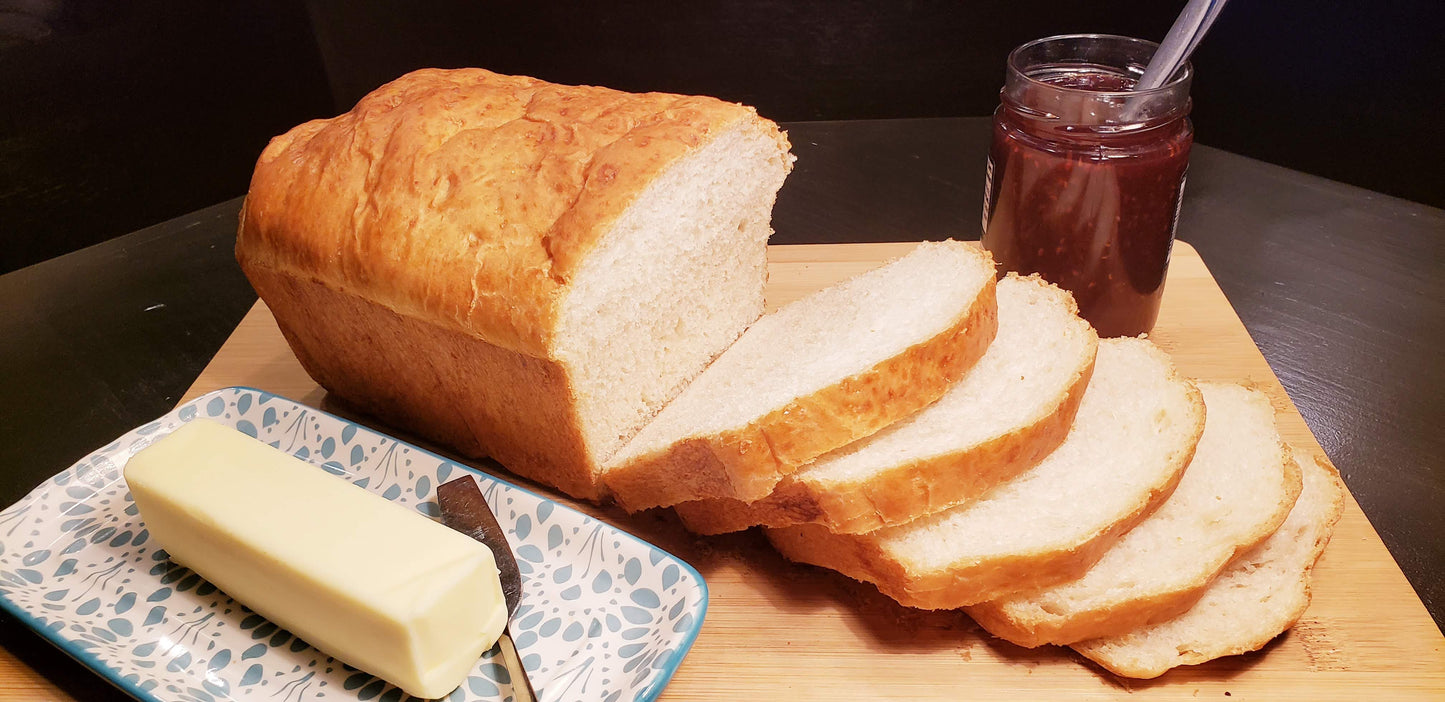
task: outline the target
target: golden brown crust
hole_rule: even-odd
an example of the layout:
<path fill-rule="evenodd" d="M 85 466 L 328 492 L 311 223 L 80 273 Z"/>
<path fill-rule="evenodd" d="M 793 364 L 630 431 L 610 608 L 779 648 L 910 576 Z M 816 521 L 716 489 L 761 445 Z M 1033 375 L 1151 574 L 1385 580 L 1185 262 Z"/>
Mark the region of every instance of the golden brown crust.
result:
<path fill-rule="evenodd" d="M 816 457 L 871 434 L 935 401 L 983 355 L 998 329 L 995 284 L 990 279 L 967 311 L 946 331 L 868 369 L 810 395 L 799 398 L 740 428 L 705 437 L 694 437 L 607 470 L 603 478 L 618 503 L 630 511 L 675 504 L 701 498 L 725 497 L 751 501 L 766 496 L 780 480 Z"/>
<path fill-rule="evenodd" d="M 817 482 L 800 473 L 784 478 L 767 497 L 750 503 L 734 499 L 690 501 L 675 507 L 685 526 L 699 534 L 717 534 L 742 530 L 757 525 L 776 527 L 813 523 L 837 533 L 860 534 L 926 516 L 973 499 L 1038 462 L 1060 444 L 1067 435 L 1092 372 L 1094 353 L 1089 353 L 1087 362 L 1077 370 L 1068 388 L 1055 405 L 1044 409 L 1031 423 L 968 449 L 909 462 L 847 482 Z"/>
<path fill-rule="evenodd" d="M 451 329 L 398 314 L 385 307 L 332 289 L 319 283 L 256 269 L 250 279 L 270 308 L 301 364 L 318 383 L 357 409 L 470 457 L 492 457 L 517 474 L 549 484 L 574 497 L 596 500 L 602 497 L 593 478 L 595 471 L 578 430 L 565 374 L 559 364 L 496 347 Z"/>
<path fill-rule="evenodd" d="M 835 534 L 815 524 L 764 530 L 768 538 L 785 557 L 795 561 L 827 567 L 855 579 L 874 583 L 880 591 L 904 605 L 925 609 L 954 609 L 1074 579 L 1091 567 L 1118 538 L 1149 515 L 1171 495 L 1193 455 L 1204 426 L 1205 410 L 1202 396 L 1194 384 L 1171 369 L 1171 377 L 1186 389 L 1195 418 L 1187 448 L 1172 456 L 1158 484 L 1122 519 L 1065 548 L 1043 552 L 1019 553 L 989 559 L 954 563 L 933 572 L 912 572 L 880 547 L 876 535 Z"/>
<path fill-rule="evenodd" d="M 246 271 L 261 269 L 322 282 L 335 290 L 356 294 L 400 314 L 450 328 L 504 349 L 549 359 L 559 295 L 599 236 L 662 170 L 741 120 L 758 120 L 753 109 L 705 97 L 624 93 L 603 88 L 563 86 L 475 69 L 425 70 L 408 74 L 364 97 L 352 111 L 331 119 L 308 122 L 273 140 L 259 158 L 243 212 L 236 253 Z M 774 125 L 766 123 L 781 144 L 787 144 Z"/>
<path fill-rule="evenodd" d="M 1069 620 L 1053 623 L 1015 621 L 993 602 L 983 602 L 963 608 L 972 619 L 991 634 L 1022 647 L 1031 648 L 1049 644 L 1068 645 L 1096 637 L 1092 631 L 1107 631 L 1106 636 L 1118 635 L 1150 624 L 1174 618 L 1189 610 L 1204 594 L 1204 588 L 1200 589 L 1157 594 L 1134 602 L 1139 606 L 1126 609 L 1089 611 Z"/>

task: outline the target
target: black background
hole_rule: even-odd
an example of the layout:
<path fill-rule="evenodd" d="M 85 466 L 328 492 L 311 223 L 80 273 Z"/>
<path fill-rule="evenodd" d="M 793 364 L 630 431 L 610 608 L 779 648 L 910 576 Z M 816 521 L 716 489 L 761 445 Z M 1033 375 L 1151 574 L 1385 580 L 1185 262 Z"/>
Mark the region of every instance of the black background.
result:
<path fill-rule="evenodd" d="M 1061 32 L 1107 32 L 1159 39 L 1183 3 L 1134 0 L 1111 2 L 878 2 L 799 0 L 552 2 L 322 0 L 201 2 L 190 0 L 0 0 L 0 273 L 243 194 L 252 164 L 268 138 L 303 120 L 344 111 L 364 92 L 414 67 L 473 65 L 561 82 L 712 95 L 756 105 L 764 115 L 782 121 L 985 115 L 995 107 L 1007 51 L 1026 40 Z M 1199 142 L 1436 206 L 1445 206 L 1445 130 L 1439 126 L 1442 98 L 1437 75 L 1445 64 L 1445 5 L 1435 0 L 1397 0 L 1390 3 L 1234 0 L 1196 56 L 1195 119 Z"/>

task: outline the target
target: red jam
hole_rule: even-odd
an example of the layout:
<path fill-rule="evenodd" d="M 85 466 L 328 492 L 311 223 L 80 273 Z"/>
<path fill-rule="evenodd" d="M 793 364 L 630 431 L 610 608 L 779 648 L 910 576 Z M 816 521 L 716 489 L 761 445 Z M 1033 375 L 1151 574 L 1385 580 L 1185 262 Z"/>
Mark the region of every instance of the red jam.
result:
<path fill-rule="evenodd" d="M 1102 70 L 1070 70 L 1030 76 L 1020 90 L 1005 88 L 1003 105 L 996 111 L 986 190 L 983 242 L 1003 270 L 1037 274 L 1073 293 L 1083 315 L 1102 336 L 1133 336 L 1151 330 L 1157 318 L 1193 136 L 1188 113 L 1187 83 L 1177 106 L 1157 103 L 1142 117 L 1123 107 L 1124 100 L 1107 100 L 1100 94 L 1131 90 L 1134 78 Z"/>

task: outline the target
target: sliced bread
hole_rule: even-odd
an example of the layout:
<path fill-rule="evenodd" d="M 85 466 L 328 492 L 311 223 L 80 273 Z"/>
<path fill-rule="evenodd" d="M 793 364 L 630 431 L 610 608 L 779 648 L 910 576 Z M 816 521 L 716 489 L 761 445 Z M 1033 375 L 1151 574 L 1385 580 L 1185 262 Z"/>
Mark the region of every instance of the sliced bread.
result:
<path fill-rule="evenodd" d="M 951 241 L 923 244 L 897 260 L 788 305 L 756 322 L 631 440 L 604 467 L 603 479 L 619 505 L 634 510 L 706 498 L 760 499 L 768 494 L 780 479 L 820 455 L 868 435 L 931 404 L 976 363 L 994 337 L 997 324 L 994 265 L 987 253 L 975 246 Z"/>
<path fill-rule="evenodd" d="M 1172 492 L 1194 452 L 1204 425 L 1204 406 L 1198 389 L 1178 372 L 1167 355 L 1146 340 L 1125 338 L 1100 341 L 1094 372 L 1068 436 L 1060 446 L 1037 465 L 975 501 L 906 524 L 860 535 L 835 534 L 816 524 L 765 530 L 770 540 L 789 559 L 829 567 L 851 577 L 874 583 L 881 591 L 905 605 L 930 609 L 956 608 L 1079 577 L 1127 530 L 1144 518 Z"/>
<path fill-rule="evenodd" d="M 1344 487 L 1334 469 L 1316 462 L 1301 450 L 1293 452 L 1303 474 L 1303 491 L 1282 527 L 1264 542 L 1235 561 L 1209 587 L 1195 605 L 1181 616 L 1110 638 L 1097 639 L 1072 645 L 1079 653 L 1118 675 L 1137 678 L 1153 678 L 1176 666 L 1199 664 L 1216 658 L 1257 650 L 1299 620 L 1310 601 L 1310 571 L 1324 550 L 1344 506 Z"/>
<path fill-rule="evenodd" d="M 1270 401 L 1262 393 L 1231 384 L 1199 383 L 1207 411 L 1206 426 L 1192 460 L 1177 488 L 1159 509 L 1124 535 L 1079 579 L 972 606 L 966 610 L 985 630 L 1019 645 L 1065 644 L 1124 633 L 1152 622 L 1167 620 L 1189 609 L 1234 557 L 1263 541 L 1283 523 L 1301 490 L 1300 472 L 1278 434 Z"/>
<path fill-rule="evenodd" d="M 827 454 L 784 479 L 763 499 L 750 503 L 729 499 L 686 502 L 675 507 L 685 526 L 698 533 L 714 534 L 745 529 L 753 525 L 782 526 L 814 522 L 838 533 L 862 533 L 934 513 L 974 498 L 1031 466 L 1058 446 L 1067 434 L 1092 371 L 1098 344 L 1097 334 L 1079 316 L 1070 294 L 1035 277 L 1010 276 L 997 283 L 998 333 L 982 359 L 936 403 L 878 433 Z"/>

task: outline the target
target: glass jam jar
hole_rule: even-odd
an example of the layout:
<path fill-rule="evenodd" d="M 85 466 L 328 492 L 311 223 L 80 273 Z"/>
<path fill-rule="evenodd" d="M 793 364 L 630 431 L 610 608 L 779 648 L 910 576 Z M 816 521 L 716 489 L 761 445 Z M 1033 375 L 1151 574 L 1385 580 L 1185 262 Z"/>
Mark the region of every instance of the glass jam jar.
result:
<path fill-rule="evenodd" d="M 1003 271 L 1036 274 L 1072 292 L 1083 315 L 1102 336 L 1133 336 L 1149 331 L 1157 319 L 1194 132 L 1189 120 L 1191 68 L 1187 64 L 1159 89 L 1131 91 L 1158 45 L 1151 42 L 1111 35 L 1065 35 L 1025 43 L 1010 54 L 987 167 L 982 241 Z"/>

